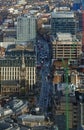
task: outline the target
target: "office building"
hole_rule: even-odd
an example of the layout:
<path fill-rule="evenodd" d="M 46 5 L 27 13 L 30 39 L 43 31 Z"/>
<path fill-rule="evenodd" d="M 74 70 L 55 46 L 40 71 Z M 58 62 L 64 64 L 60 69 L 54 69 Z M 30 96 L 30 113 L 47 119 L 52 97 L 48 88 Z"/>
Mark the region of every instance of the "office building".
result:
<path fill-rule="evenodd" d="M 69 60 L 67 59 L 75 60 L 80 56 L 81 52 L 81 42 L 79 41 L 69 33 L 57 33 L 56 36 L 57 34 L 56 38 L 53 39 L 52 44 L 52 52 L 53 54 L 52 59 L 61 59 L 59 60 L 63 59 L 65 59 Z"/>
<path fill-rule="evenodd" d="M 34 41 L 35 43 L 36 39 L 36 18 L 33 16 L 25 15 L 23 16 L 19 16 L 17 19 L 17 41 L 20 42 L 30 41 Z"/>
<path fill-rule="evenodd" d="M 58 12 L 52 12 L 51 15 L 51 29 L 52 35 L 56 36 L 56 33 L 62 32 L 63 33 L 68 33 L 75 34 L 76 32 L 77 26 L 77 22 L 76 21 L 74 12 L 70 12 L 60 11 Z"/>

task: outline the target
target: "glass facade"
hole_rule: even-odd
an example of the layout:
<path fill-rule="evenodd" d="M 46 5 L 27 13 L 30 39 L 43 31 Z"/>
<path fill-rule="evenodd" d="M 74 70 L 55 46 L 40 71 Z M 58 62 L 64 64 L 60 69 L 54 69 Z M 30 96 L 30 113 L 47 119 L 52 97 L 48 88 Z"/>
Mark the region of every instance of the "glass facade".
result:
<path fill-rule="evenodd" d="M 61 32 L 65 33 L 69 32 L 67 33 L 75 34 L 76 29 L 75 28 L 76 24 L 75 26 L 75 20 L 71 18 L 70 19 L 66 18 L 60 19 L 62 18 L 52 18 L 51 23 L 52 30 L 51 30 L 53 35 L 56 35 L 57 32 Z"/>
<path fill-rule="evenodd" d="M 76 32 L 77 23 L 75 17 L 71 17 L 73 16 L 69 17 L 65 15 L 64 17 L 60 16 L 61 17 L 56 16 L 58 17 L 54 16 L 52 16 L 51 21 L 51 31 L 52 35 L 56 36 L 56 33 L 60 32 L 63 33 L 70 33 L 74 35 Z M 55 15 L 57 15 L 56 13 Z M 59 13 L 59 15 L 60 15 L 60 14 Z M 62 15 L 63 15 L 63 14 L 62 13 Z"/>

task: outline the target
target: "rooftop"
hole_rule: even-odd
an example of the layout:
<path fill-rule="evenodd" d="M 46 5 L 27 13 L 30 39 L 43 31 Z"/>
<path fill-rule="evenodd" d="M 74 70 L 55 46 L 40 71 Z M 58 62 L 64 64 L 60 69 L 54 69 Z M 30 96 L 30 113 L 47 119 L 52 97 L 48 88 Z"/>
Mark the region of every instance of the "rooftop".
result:
<path fill-rule="evenodd" d="M 37 115 L 25 114 L 27 115 L 24 114 L 18 117 L 18 121 L 19 119 L 23 121 L 35 122 L 36 120 L 37 122 L 44 121 L 45 120 L 45 116 L 43 115 Z"/>
<path fill-rule="evenodd" d="M 72 41 L 72 37 L 71 33 L 57 33 L 57 39 L 60 41 L 67 41 L 65 40 L 69 41 Z"/>
<path fill-rule="evenodd" d="M 9 124 L 5 122 L 0 122 L 0 128 L 1 130 L 5 130 L 11 127 L 10 124 Z"/>
<path fill-rule="evenodd" d="M 51 14 L 51 18 L 74 18 L 74 12 L 70 11 L 67 12 L 63 11 L 61 12 L 52 12 Z"/>

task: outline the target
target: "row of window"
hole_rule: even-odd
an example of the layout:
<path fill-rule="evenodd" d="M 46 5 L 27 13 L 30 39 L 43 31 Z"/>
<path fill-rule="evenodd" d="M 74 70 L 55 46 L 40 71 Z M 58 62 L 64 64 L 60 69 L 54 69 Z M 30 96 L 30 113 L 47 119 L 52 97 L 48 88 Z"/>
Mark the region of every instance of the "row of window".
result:
<path fill-rule="evenodd" d="M 1 75 L 1 80 L 18 80 L 19 78 L 19 81 L 21 77 L 18 75 L 3 75 L 2 77 Z M 29 80 L 34 79 L 36 79 L 35 76 L 36 75 L 28 75 L 25 77 Z"/>
<path fill-rule="evenodd" d="M 2 91 L 9 92 L 13 92 L 11 91 L 15 92 L 14 91 L 16 92 L 19 91 L 19 88 L 13 87 L 9 88 L 5 87 L 7 88 L 2 88 Z"/>
<path fill-rule="evenodd" d="M 0 70 L 4 71 L 8 70 L 9 71 L 20 71 L 20 67 L 1 67 Z M 35 69 L 35 67 L 28 67 L 27 66 L 26 71 L 30 70 L 30 71 Z"/>

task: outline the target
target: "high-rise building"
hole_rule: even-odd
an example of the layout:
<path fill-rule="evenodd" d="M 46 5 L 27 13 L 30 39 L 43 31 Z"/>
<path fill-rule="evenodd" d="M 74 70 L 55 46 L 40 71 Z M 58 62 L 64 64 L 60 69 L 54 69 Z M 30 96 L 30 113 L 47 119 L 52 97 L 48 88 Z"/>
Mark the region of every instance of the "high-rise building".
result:
<path fill-rule="evenodd" d="M 36 37 L 36 18 L 33 16 L 25 15 L 23 16 L 19 16 L 17 19 L 17 41 L 23 42 L 28 41 L 34 41 L 35 43 Z"/>
<path fill-rule="evenodd" d="M 76 32 L 77 26 L 77 22 L 76 21 L 74 12 L 69 12 L 61 11 L 59 12 L 52 12 L 51 15 L 51 29 L 52 35 L 56 36 L 56 33 L 60 32 L 64 33 L 68 33 L 75 34 Z"/>

